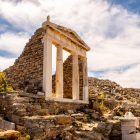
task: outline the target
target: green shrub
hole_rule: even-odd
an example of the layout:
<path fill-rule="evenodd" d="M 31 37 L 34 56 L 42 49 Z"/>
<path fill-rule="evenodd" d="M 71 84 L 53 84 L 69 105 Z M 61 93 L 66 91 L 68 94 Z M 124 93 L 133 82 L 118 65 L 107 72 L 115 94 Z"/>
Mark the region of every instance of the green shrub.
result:
<path fill-rule="evenodd" d="M 117 112 L 119 113 L 119 115 L 123 117 L 123 116 L 126 114 L 122 111 Z"/>
<path fill-rule="evenodd" d="M 30 140 L 30 135 L 28 133 L 26 136 L 26 140 Z"/>
<path fill-rule="evenodd" d="M 101 100 L 105 100 L 106 94 L 103 92 L 100 93 L 100 98 Z"/>
<path fill-rule="evenodd" d="M 8 85 L 6 79 L 6 75 L 2 72 L 0 72 L 0 92 L 5 91 L 12 91 L 14 89 L 12 87 Z"/>
<path fill-rule="evenodd" d="M 100 106 L 99 107 L 102 112 L 105 108 L 104 103 L 106 94 L 103 92 L 101 92 L 100 95 L 101 103 L 100 101 Z"/>

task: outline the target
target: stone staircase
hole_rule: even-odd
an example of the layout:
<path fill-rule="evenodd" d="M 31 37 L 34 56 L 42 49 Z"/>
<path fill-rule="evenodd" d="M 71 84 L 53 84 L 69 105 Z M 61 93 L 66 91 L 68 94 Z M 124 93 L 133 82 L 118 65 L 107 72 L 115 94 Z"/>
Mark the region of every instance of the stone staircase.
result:
<path fill-rule="evenodd" d="M 32 139 L 36 140 L 55 139 L 64 132 L 64 130 L 71 126 L 73 122 L 74 118 L 78 117 L 78 115 L 74 115 L 72 116 L 70 115 L 76 113 L 76 110 L 82 105 L 78 104 L 68 103 L 63 103 L 51 101 L 45 101 L 44 97 L 42 96 L 24 93 L 22 92 L 10 92 L 8 93 L 0 93 L 0 112 L 4 115 L 4 119 L 12 122 L 16 124 L 16 129 L 23 133 L 26 133 L 30 135 Z"/>
<path fill-rule="evenodd" d="M 72 122 L 71 117 L 67 115 L 49 115 L 47 116 L 27 116 L 23 117 L 20 119 L 20 123 L 17 125 L 17 129 L 21 132 L 25 132 L 24 131 L 28 134 L 35 140 L 42 140 L 50 138 L 52 139 L 56 139 L 56 137 L 62 133 L 66 127 L 70 126 Z"/>
<path fill-rule="evenodd" d="M 51 100 L 46 101 L 43 96 L 36 95 L 22 92 L 7 92 L 5 93 L 0 93 L 0 114 L 2 114 L 4 120 L 6 120 L 12 122 L 16 124 L 16 130 L 20 131 L 22 135 L 26 134 L 30 135 L 32 140 L 87 140 L 108 140 L 107 137 L 108 139 L 110 133 L 114 133 L 116 130 L 111 132 L 113 126 L 112 122 L 109 123 L 97 121 L 101 118 L 98 114 L 96 114 L 95 110 L 91 109 L 87 106 L 81 105 L 82 104 L 66 103 L 62 103 L 54 101 L 49 101 Z M 114 140 L 114 137 L 111 137 L 111 140 Z"/>

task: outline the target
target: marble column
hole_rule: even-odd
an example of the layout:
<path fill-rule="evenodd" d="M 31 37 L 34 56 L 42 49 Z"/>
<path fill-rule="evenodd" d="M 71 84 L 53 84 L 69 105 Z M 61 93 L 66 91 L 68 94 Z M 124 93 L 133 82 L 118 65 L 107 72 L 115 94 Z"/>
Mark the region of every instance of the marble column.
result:
<path fill-rule="evenodd" d="M 83 58 L 83 100 L 88 101 L 89 99 L 89 98 L 88 95 L 89 97 L 88 90 L 88 79 L 87 66 L 87 58 Z"/>
<path fill-rule="evenodd" d="M 61 46 L 57 46 L 57 51 L 56 66 L 56 97 L 61 98 L 63 98 L 63 48 Z"/>
<path fill-rule="evenodd" d="M 73 56 L 72 60 L 73 58 L 72 63 L 73 61 L 72 66 L 72 98 L 75 100 L 79 100 L 79 68 L 78 59 L 78 55 L 73 55 Z"/>
<path fill-rule="evenodd" d="M 45 93 L 45 98 L 53 96 L 52 95 L 52 42 L 47 36 L 46 34 L 45 36 L 44 36 L 42 41 L 44 46 L 43 55 L 43 90 Z"/>

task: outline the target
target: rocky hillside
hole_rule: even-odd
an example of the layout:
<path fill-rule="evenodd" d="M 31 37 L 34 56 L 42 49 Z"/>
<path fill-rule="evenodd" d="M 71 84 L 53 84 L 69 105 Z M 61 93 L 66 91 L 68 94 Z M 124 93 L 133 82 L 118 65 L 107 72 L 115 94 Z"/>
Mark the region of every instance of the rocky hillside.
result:
<path fill-rule="evenodd" d="M 72 129 L 69 130 L 69 134 L 68 131 L 67 131 L 63 138 L 70 137 L 74 137 L 75 139 L 84 140 L 121 140 L 121 127 L 119 119 L 122 115 L 123 117 L 126 112 L 126 111 L 131 110 L 134 115 L 140 117 L 140 89 L 124 88 L 117 84 L 117 83 L 107 80 L 103 80 L 91 77 L 89 77 L 89 97 L 90 101 L 89 105 L 88 105 L 80 110 L 77 111 L 78 115 L 76 116 L 75 114 L 75 118 Z"/>
<path fill-rule="evenodd" d="M 126 111 L 131 110 L 134 114 L 136 116 L 140 116 L 140 89 L 126 88 L 121 87 L 121 86 L 114 82 L 107 80 L 102 80 L 95 78 L 90 77 L 89 80 L 89 93 L 91 104 L 89 105 L 96 109 L 96 106 L 102 114 L 106 113 L 111 115 L 114 116 L 123 116 Z"/>
<path fill-rule="evenodd" d="M 135 116 L 140 117 L 140 89 L 126 88 L 121 87 L 121 86 L 114 82 L 107 80 L 103 80 L 91 77 L 89 77 L 89 97 L 90 101 L 89 105 L 80 112 L 85 117 L 81 117 L 81 120 L 75 120 L 74 126 L 75 130 L 72 135 L 83 140 L 91 139 L 92 140 L 121 140 L 121 127 L 119 119 L 119 117 L 124 116 L 125 112 L 127 111 L 131 111 Z"/>
<path fill-rule="evenodd" d="M 75 139 L 84 140 L 121 140 L 121 133 L 119 117 L 124 115 L 125 111 L 131 110 L 135 116 L 140 116 L 140 89 L 132 89 L 124 88 L 114 82 L 107 80 L 102 80 L 95 78 L 89 77 L 89 97 L 90 101 L 89 105 L 78 107 L 78 108 L 68 104 L 62 105 L 56 102 L 52 103 L 48 102 L 34 94 L 30 94 L 19 92 L 0 93 L 1 100 L 0 105 L 0 116 L 9 121 L 16 123 L 16 129 L 23 133 L 30 134 L 30 136 L 36 140 L 38 136 L 40 140 L 44 140 L 46 138 L 62 140 L 71 140 Z M 58 128 L 61 128 L 61 131 L 58 131 Z M 55 120 L 59 119 L 59 123 Z M 3 102 L 3 98 L 6 100 Z M 62 123 L 67 123 L 63 125 Z M 40 136 L 45 136 L 40 138 Z M 46 123 L 46 125 L 43 124 Z"/>

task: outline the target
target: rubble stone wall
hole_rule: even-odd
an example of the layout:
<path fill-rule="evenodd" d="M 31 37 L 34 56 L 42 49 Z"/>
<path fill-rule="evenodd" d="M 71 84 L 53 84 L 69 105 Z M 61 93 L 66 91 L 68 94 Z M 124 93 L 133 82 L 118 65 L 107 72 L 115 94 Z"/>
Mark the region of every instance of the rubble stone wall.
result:
<path fill-rule="evenodd" d="M 0 111 L 8 120 L 17 123 L 12 119 L 16 119 L 16 116 L 21 116 L 19 117 L 28 116 L 41 116 L 52 115 L 67 114 L 72 111 L 73 113 L 77 111 L 76 110 L 83 106 L 83 104 L 75 103 L 62 102 L 52 101 L 47 101 L 41 96 L 22 92 L 18 91 L 20 92 L 6 92 L 0 93 Z"/>
<path fill-rule="evenodd" d="M 5 72 L 7 76 L 8 82 L 12 85 L 14 89 L 22 89 L 29 81 L 33 83 L 40 82 L 42 82 L 43 70 L 43 45 L 41 41 L 42 37 L 43 37 L 43 33 L 46 32 L 41 28 L 37 30 L 26 45 L 22 53 L 19 57 L 15 62 L 14 65 L 9 68 L 5 70 Z"/>

